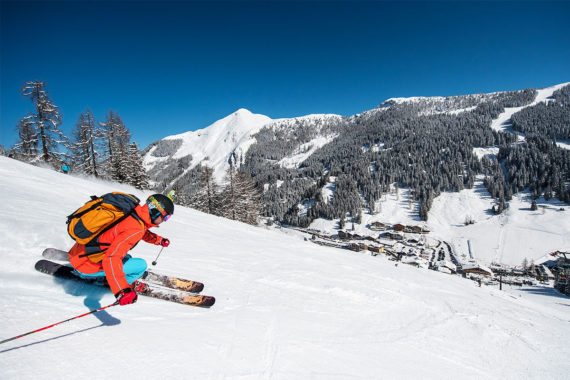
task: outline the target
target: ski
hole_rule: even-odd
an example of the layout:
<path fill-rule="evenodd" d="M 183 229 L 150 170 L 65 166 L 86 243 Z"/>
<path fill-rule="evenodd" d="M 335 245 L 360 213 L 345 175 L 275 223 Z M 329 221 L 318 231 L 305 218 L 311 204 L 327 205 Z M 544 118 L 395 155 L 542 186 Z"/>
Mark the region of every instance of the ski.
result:
<path fill-rule="evenodd" d="M 46 248 L 42 253 L 43 257 L 49 260 L 63 261 L 67 262 L 69 261 L 68 252 L 66 251 L 61 250 L 53 248 Z"/>
<path fill-rule="evenodd" d="M 157 273 L 150 271 L 146 271 L 142 278 L 145 282 L 154 284 L 169 288 L 180 290 L 193 293 L 200 293 L 204 288 L 204 284 L 200 282 L 177 277 L 170 276 Z M 53 248 L 47 248 L 42 252 L 42 256 L 47 259 L 51 260 L 69 262 L 68 253 L 65 251 Z"/>
<path fill-rule="evenodd" d="M 153 284 L 147 283 L 143 280 L 138 280 L 135 286 L 137 293 L 146 296 L 182 304 L 208 308 L 215 304 L 215 298 L 211 296 L 189 293 L 170 288 L 162 288 L 154 287 Z"/>
<path fill-rule="evenodd" d="M 187 305 L 201 307 L 211 307 L 215 302 L 215 298 L 211 296 L 194 294 L 188 293 L 178 289 L 161 288 L 158 284 L 147 283 L 145 280 L 138 280 L 135 286 L 137 293 L 141 295 Z M 35 265 L 35 269 L 40 272 L 59 278 L 72 280 L 89 284 L 94 284 L 96 282 L 83 279 L 75 275 L 72 267 L 60 264 L 47 260 L 39 260 Z"/>
<path fill-rule="evenodd" d="M 200 293 L 204 288 L 204 284 L 200 282 L 164 275 L 149 271 L 146 271 L 142 278 L 143 281 L 173 289 L 180 290 L 192 293 Z"/>

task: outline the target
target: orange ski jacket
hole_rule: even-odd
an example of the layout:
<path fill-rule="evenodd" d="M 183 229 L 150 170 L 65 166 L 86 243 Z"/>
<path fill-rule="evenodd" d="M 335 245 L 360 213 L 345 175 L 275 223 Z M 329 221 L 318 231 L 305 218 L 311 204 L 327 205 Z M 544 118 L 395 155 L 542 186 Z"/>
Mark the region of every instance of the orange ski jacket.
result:
<path fill-rule="evenodd" d="M 104 271 L 109 285 L 113 294 L 117 294 L 121 290 L 130 287 L 126 279 L 123 269 L 123 260 L 129 251 L 141 240 L 156 245 L 160 245 L 162 237 L 148 230 L 149 228 L 157 226 L 151 222 L 147 204 L 135 206 L 135 212 L 138 218 L 133 215 L 125 219 L 109 230 L 100 235 L 97 239 L 97 245 L 92 248 L 91 243 L 87 246 L 76 243 L 68 253 L 71 265 L 81 273 L 88 274 Z M 85 256 L 83 255 L 94 250 L 105 250 L 102 252 Z"/>

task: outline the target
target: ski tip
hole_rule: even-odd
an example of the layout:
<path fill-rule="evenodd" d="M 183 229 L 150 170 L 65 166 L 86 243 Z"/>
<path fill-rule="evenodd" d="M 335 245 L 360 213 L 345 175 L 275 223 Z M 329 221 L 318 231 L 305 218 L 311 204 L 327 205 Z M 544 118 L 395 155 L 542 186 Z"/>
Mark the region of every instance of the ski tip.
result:
<path fill-rule="evenodd" d="M 215 304 L 216 300 L 214 297 L 209 296 L 208 299 L 203 302 L 200 306 L 205 308 L 209 308 Z"/>
<path fill-rule="evenodd" d="M 35 269 L 38 270 L 44 266 L 45 264 L 50 263 L 51 263 L 50 261 L 42 259 L 39 259 L 35 264 Z"/>
<path fill-rule="evenodd" d="M 181 302 L 190 305 L 202 308 L 209 308 L 215 304 L 216 300 L 213 296 L 206 296 L 203 295 L 199 296 L 192 296 L 189 298 L 184 299 L 188 302 Z"/>

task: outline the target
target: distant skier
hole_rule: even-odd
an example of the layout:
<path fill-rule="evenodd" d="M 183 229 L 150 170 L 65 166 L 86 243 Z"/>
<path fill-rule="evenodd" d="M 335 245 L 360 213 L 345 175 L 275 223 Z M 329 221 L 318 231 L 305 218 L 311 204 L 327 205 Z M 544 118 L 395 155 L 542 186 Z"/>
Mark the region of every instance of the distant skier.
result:
<path fill-rule="evenodd" d="M 167 248 L 170 243 L 169 239 L 160 236 L 150 231 L 149 228 L 156 227 L 170 218 L 174 210 L 174 204 L 170 198 L 160 193 L 149 196 L 144 205 L 139 205 L 137 200 L 133 212 L 111 228 L 86 245 L 76 243 L 69 252 L 69 260 L 79 276 L 86 279 L 106 279 L 111 290 L 121 305 L 125 305 L 135 303 L 138 297 L 136 292 L 131 285 L 144 274 L 147 268 L 146 260 L 138 258 L 133 258 L 127 254 L 140 240 Z M 111 197 L 117 193 L 110 193 Z"/>

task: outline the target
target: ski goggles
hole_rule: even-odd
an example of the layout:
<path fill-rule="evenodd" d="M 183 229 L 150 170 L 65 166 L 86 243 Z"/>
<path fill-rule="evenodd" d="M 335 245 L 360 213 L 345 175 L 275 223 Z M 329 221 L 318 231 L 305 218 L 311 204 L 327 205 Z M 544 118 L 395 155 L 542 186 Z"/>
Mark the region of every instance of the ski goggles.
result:
<path fill-rule="evenodd" d="M 158 217 L 162 217 L 162 221 L 165 222 L 170 219 L 171 215 L 166 212 L 163 207 L 154 197 L 150 197 L 148 201 L 147 202 L 149 209 L 150 216 L 153 221 L 157 219 Z"/>

